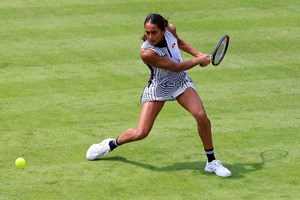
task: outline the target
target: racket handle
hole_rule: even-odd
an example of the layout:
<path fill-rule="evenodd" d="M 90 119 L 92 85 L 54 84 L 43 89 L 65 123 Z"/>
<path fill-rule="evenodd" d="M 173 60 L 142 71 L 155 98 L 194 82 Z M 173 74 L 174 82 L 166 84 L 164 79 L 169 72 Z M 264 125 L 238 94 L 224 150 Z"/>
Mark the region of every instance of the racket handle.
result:
<path fill-rule="evenodd" d="M 212 60 L 212 55 L 210 55 L 210 63 Z M 204 65 L 202 64 L 198 64 L 202 67 L 204 67 Z"/>

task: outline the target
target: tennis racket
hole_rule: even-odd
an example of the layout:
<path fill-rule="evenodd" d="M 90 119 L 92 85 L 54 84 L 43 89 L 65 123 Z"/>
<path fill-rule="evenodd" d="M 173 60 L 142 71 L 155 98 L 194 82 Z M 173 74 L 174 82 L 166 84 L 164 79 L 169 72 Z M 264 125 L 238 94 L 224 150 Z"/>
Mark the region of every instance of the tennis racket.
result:
<path fill-rule="evenodd" d="M 210 56 L 211 58 L 211 63 L 215 66 L 219 65 L 222 61 L 225 55 L 229 45 L 229 37 L 228 35 L 224 35 L 220 40 L 213 51 Z M 202 66 L 201 63 L 200 65 Z"/>

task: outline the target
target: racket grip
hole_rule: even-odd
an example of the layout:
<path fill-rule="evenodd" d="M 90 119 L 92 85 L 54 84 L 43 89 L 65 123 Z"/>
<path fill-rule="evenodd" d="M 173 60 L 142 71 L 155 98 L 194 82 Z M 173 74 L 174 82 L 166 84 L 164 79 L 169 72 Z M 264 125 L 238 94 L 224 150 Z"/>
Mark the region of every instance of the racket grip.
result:
<path fill-rule="evenodd" d="M 210 55 L 210 63 L 212 60 L 212 55 Z M 204 67 L 204 65 L 202 64 L 198 64 L 202 67 Z"/>

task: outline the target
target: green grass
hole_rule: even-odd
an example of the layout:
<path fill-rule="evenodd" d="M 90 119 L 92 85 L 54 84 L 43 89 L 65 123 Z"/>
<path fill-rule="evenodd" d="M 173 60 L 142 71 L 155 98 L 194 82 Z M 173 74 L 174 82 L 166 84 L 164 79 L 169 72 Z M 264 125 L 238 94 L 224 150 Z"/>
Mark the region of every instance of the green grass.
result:
<path fill-rule="evenodd" d="M 0 95 L 0 199 L 286 199 L 300 199 L 299 165 L 300 76 L 300 29 L 299 22 L 300 4 L 298 0 L 275 1 L 240 1 L 236 0 L 222 1 L 145 1 L 139 0 L 131 1 L 37 0 L 1 0 L 0 5 Z M 194 68 L 190 72 L 212 122 L 216 155 L 233 173 L 232 178 L 224 179 L 204 172 L 205 158 L 193 118 L 175 102 L 167 103 L 159 116 L 149 137 L 142 141 L 124 145 L 99 161 L 89 162 L 85 159 L 85 152 L 90 145 L 108 137 L 116 137 L 127 128 L 136 126 L 141 106 L 139 102 L 140 94 L 148 79 L 148 70 L 139 57 L 144 17 L 151 12 L 158 12 L 168 17 L 170 22 L 176 25 L 179 35 L 201 51 L 209 53 L 224 33 L 231 35 L 231 43 L 227 55 L 220 67 Z M 28 161 L 24 169 L 17 169 L 14 164 L 15 159 L 22 156 Z M 183 53 L 184 59 L 190 59 L 189 55 Z"/>

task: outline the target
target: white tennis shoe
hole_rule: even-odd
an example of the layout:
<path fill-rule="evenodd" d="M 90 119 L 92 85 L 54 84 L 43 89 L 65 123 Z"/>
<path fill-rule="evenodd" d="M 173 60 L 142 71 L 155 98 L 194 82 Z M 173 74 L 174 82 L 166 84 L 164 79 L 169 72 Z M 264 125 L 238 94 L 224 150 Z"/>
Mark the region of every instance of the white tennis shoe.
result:
<path fill-rule="evenodd" d="M 109 144 L 110 140 L 111 141 L 115 139 L 108 138 L 97 144 L 95 144 L 91 145 L 86 154 L 86 158 L 89 160 L 95 160 L 102 156 L 104 156 L 110 152 L 111 150 Z"/>
<path fill-rule="evenodd" d="M 205 171 L 208 172 L 212 173 L 212 172 L 216 173 L 216 175 L 223 177 L 227 177 L 231 176 L 231 172 L 226 168 L 223 165 L 219 160 L 214 160 L 211 162 L 207 162 L 206 164 Z"/>

